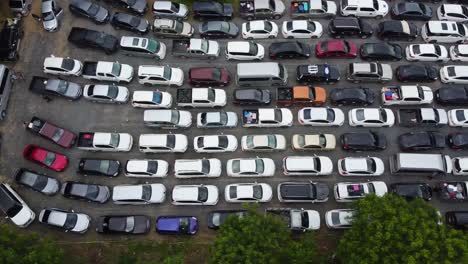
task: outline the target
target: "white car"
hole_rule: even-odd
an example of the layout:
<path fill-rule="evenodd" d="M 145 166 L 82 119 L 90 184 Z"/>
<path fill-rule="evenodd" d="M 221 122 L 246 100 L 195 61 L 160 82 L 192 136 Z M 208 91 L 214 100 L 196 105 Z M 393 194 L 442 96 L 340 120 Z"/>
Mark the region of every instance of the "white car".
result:
<path fill-rule="evenodd" d="M 169 165 L 167 161 L 155 159 L 131 159 L 126 162 L 125 169 L 125 176 L 130 177 L 140 177 L 155 178 L 159 178 L 166 177 L 168 173 Z"/>
<path fill-rule="evenodd" d="M 308 176 L 306 175 L 315 176 L 321 176 L 330 175 L 333 170 L 333 164 L 330 158 L 323 156 L 288 156 L 283 159 L 283 173 L 288 176 L 294 175 L 301 176 Z"/>
<path fill-rule="evenodd" d="M 291 139 L 292 143 L 291 144 L 293 150 L 310 151 L 325 150 L 334 150 L 336 146 L 336 139 L 335 135 L 331 134 L 294 134 Z"/>
<path fill-rule="evenodd" d="M 247 61 L 254 60 L 259 61 L 263 59 L 265 54 L 265 47 L 260 44 L 250 41 L 231 41 L 227 43 L 226 50 L 226 60 L 234 60 Z"/>
<path fill-rule="evenodd" d="M 230 184 L 225 187 L 225 198 L 226 202 L 233 203 L 259 202 L 267 202 L 271 201 L 273 194 L 272 189 L 270 185 L 265 183 L 258 183 L 244 183 Z"/>
<path fill-rule="evenodd" d="M 351 228 L 352 224 L 352 220 L 355 212 L 355 210 L 351 209 L 334 209 L 336 210 L 331 210 L 326 212 L 325 217 L 325 221 L 328 228 L 333 229 L 340 229 Z"/>
<path fill-rule="evenodd" d="M 166 45 L 160 41 L 154 39 L 148 38 L 137 37 L 129 36 L 122 36 L 120 42 L 120 48 L 124 51 L 125 55 L 129 56 L 133 56 L 148 57 L 155 59 L 160 60 L 164 59 L 166 55 Z"/>
<path fill-rule="evenodd" d="M 140 84 L 155 85 L 181 86 L 182 86 L 184 78 L 184 74 L 181 68 L 175 68 L 167 66 L 145 65 L 140 65 L 138 71 L 138 80 Z"/>
<path fill-rule="evenodd" d="M 366 17 L 370 17 L 381 18 L 386 16 L 389 10 L 389 7 L 386 1 L 378 0 L 341 0 L 340 3 L 341 15 L 344 16 Z"/>
<path fill-rule="evenodd" d="M 439 20 L 446 21 L 454 21 L 463 23 L 468 22 L 468 9 L 466 6 L 458 4 L 443 4 L 438 7 L 437 12 L 437 16 Z"/>
<path fill-rule="evenodd" d="M 106 85 L 99 85 L 91 84 L 89 85 L 85 85 L 83 91 L 83 96 L 84 98 L 94 102 L 107 103 L 115 103 L 120 104 L 127 103 L 129 98 L 129 89 L 123 86 L 118 86 L 114 84 Z"/>
<path fill-rule="evenodd" d="M 276 23 L 266 20 L 254 20 L 256 21 L 251 21 L 243 23 L 242 26 L 242 37 L 245 39 L 257 39 L 276 38 L 278 34 L 278 27 Z"/>
<path fill-rule="evenodd" d="M 217 111 L 219 112 L 202 112 L 197 114 L 197 128 L 233 128 L 237 126 L 238 120 L 237 114 L 234 112 Z"/>
<path fill-rule="evenodd" d="M 41 12 L 42 14 L 41 19 L 44 29 L 48 32 L 54 32 L 58 30 L 59 26 L 59 20 L 62 15 L 63 17 L 63 10 L 61 7 L 57 5 L 56 0 L 42 0 L 41 8 Z"/>
<path fill-rule="evenodd" d="M 233 177 L 269 177 L 274 175 L 276 169 L 275 164 L 273 160 L 269 158 L 260 158 L 245 158 L 231 159 L 227 161 L 226 167 L 227 175 Z"/>
<path fill-rule="evenodd" d="M 176 178 L 199 178 L 204 177 L 202 178 L 208 177 L 206 178 L 219 177 L 221 174 L 222 169 L 221 160 L 214 158 L 210 159 L 176 159 L 174 165 L 174 173 Z"/>
<path fill-rule="evenodd" d="M 167 92 L 155 91 L 134 91 L 132 99 L 132 106 L 136 108 L 171 108 L 173 99 L 171 94 Z"/>
<path fill-rule="evenodd" d="M 162 184 L 139 184 L 137 185 L 117 185 L 113 187 L 112 198 L 115 204 L 130 204 L 134 205 L 164 203 L 166 196 L 166 187 Z"/>
<path fill-rule="evenodd" d="M 464 157 L 456 157 L 452 159 L 453 171 L 451 172 L 455 175 L 459 175 L 464 176 L 468 175 L 468 157 L 466 156 Z"/>
<path fill-rule="evenodd" d="M 426 61 L 447 62 L 449 59 L 447 50 L 444 46 L 436 44 L 411 44 L 406 47 L 405 51 L 406 55 L 406 59 L 409 61 Z"/>
<path fill-rule="evenodd" d="M 422 28 L 421 32 L 421 36 L 425 42 L 434 43 L 464 43 L 468 41 L 468 28 L 463 24 L 453 21 L 434 21 L 432 20 L 425 23 Z"/>
<path fill-rule="evenodd" d="M 343 125 L 345 119 L 344 114 L 342 110 L 337 108 L 317 107 L 306 107 L 299 110 L 298 115 L 298 122 L 303 125 L 322 126 L 339 126 Z"/>
<path fill-rule="evenodd" d="M 145 125 L 149 127 L 155 127 L 167 129 L 187 128 L 191 126 L 192 122 L 192 114 L 188 111 L 183 110 L 167 109 L 159 109 L 155 110 L 145 110 L 143 120 Z"/>
<path fill-rule="evenodd" d="M 46 208 L 41 211 L 38 218 L 39 222 L 43 223 L 63 229 L 67 232 L 85 233 L 88 229 L 91 221 L 91 219 L 88 215 L 80 213 L 76 213 L 73 211 L 69 212 L 61 209 L 53 208 L 48 209 Z"/>
<path fill-rule="evenodd" d="M 217 205 L 219 198 L 219 192 L 217 187 L 213 185 L 205 185 L 201 184 L 199 185 L 175 185 L 172 192 L 172 204 L 175 205 Z"/>
<path fill-rule="evenodd" d="M 194 137 L 193 143 L 195 151 L 199 153 L 208 153 L 229 152 L 234 152 L 237 148 L 238 144 L 237 139 L 234 135 L 204 135 L 202 136 L 198 136 Z"/>
<path fill-rule="evenodd" d="M 340 175 L 345 176 L 381 176 L 384 172 L 384 164 L 381 158 L 373 157 L 347 157 L 338 160 L 338 170 Z"/>
<path fill-rule="evenodd" d="M 468 83 L 468 66 L 464 65 L 449 65 L 447 66 L 443 66 L 440 70 L 440 78 L 441 82 L 445 83 L 456 84 L 464 84 Z"/>
<path fill-rule="evenodd" d="M 454 127 L 468 127 L 468 109 L 452 109 L 447 112 L 449 126 Z"/>
<path fill-rule="evenodd" d="M 384 196 L 388 191 L 387 185 L 382 181 L 370 181 L 368 182 L 342 182 L 334 184 L 334 195 L 337 202 L 350 202 L 355 201 L 364 197 L 369 194 L 374 194 L 379 197 Z"/>
<path fill-rule="evenodd" d="M 295 38 L 320 38 L 323 33 L 323 28 L 321 24 L 317 21 L 305 20 L 293 20 L 291 21 L 284 21 L 282 27 L 282 34 L 284 38 L 292 39 Z"/>
<path fill-rule="evenodd" d="M 454 61 L 460 61 L 464 62 L 468 61 L 468 44 L 458 44 L 460 45 L 455 45 L 450 47 L 449 51 L 451 60 Z"/>
<path fill-rule="evenodd" d="M 392 110 L 384 108 L 355 108 L 348 112 L 349 118 L 349 125 L 355 127 L 392 127 L 395 122 L 395 116 Z"/>
<path fill-rule="evenodd" d="M 286 140 L 283 135 L 275 134 L 266 134 L 262 135 L 248 135 L 242 136 L 241 141 L 242 151 L 268 151 L 285 150 L 286 146 Z"/>
<path fill-rule="evenodd" d="M 0 209 L 8 219 L 9 218 L 16 226 L 24 228 L 28 226 L 33 222 L 35 218 L 35 214 L 23 200 L 9 184 L 5 183 L 0 183 Z"/>
<path fill-rule="evenodd" d="M 188 146 L 188 139 L 186 135 L 180 134 L 141 134 L 139 140 L 139 150 L 144 153 L 183 153 L 187 150 Z"/>
<path fill-rule="evenodd" d="M 61 75 L 68 76 L 80 76 L 82 72 L 83 66 L 82 62 L 78 60 L 69 58 L 69 57 L 65 58 L 61 57 L 56 57 L 53 55 L 49 56 L 44 59 L 43 69 L 44 73 L 49 74 Z"/>

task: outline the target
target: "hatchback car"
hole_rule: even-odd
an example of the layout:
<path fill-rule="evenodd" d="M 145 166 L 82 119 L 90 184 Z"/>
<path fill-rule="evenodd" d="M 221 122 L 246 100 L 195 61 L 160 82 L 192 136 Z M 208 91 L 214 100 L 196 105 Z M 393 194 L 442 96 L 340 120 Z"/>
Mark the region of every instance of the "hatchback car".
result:
<path fill-rule="evenodd" d="M 198 219 L 193 216 L 159 216 L 156 221 L 156 231 L 161 234 L 185 235 L 193 235 L 197 233 L 198 229 Z"/>
<path fill-rule="evenodd" d="M 99 24 L 108 22 L 110 18 L 110 14 L 109 10 L 88 0 L 72 0 L 69 5 L 69 9 L 71 13 L 76 15 L 88 18 Z"/>
<path fill-rule="evenodd" d="M 68 164 L 68 158 L 64 155 L 58 153 L 32 144 L 26 146 L 23 152 L 23 157 L 29 160 L 39 164 L 44 167 L 60 172 L 66 168 Z"/>
<path fill-rule="evenodd" d="M 462 105 L 468 104 L 468 87 L 460 86 L 451 86 L 447 87 L 442 87 L 435 91 L 435 97 L 438 103 L 446 105 L 453 104 L 464 104 Z"/>
<path fill-rule="evenodd" d="M 35 214 L 12 187 L 8 184 L 4 183 L 0 183 L 0 209 L 6 217 L 8 217 L 15 225 L 19 227 L 24 228 L 28 226 L 33 222 L 35 218 Z"/>
<path fill-rule="evenodd" d="M 110 191 L 108 187 L 103 185 L 91 184 L 84 183 L 80 182 L 68 181 L 62 185 L 61 192 L 62 195 L 67 198 L 79 199 L 91 202 L 106 203 L 109 199 L 110 195 Z"/>
<path fill-rule="evenodd" d="M 255 20 L 257 21 L 252 21 L 246 22 L 242 24 L 242 37 L 245 39 L 255 39 L 276 38 L 278 34 L 278 27 L 276 23 L 270 21 L 264 20 Z"/>
<path fill-rule="evenodd" d="M 175 185 L 172 191 L 172 204 L 175 205 L 217 205 L 219 198 L 219 192 L 217 187 L 213 185 L 205 185 L 201 184 L 199 185 Z"/>
<path fill-rule="evenodd" d="M 236 136 L 231 135 L 206 135 L 202 136 L 198 136 L 194 137 L 193 143 L 195 151 L 199 153 L 203 153 L 234 152 L 237 148 L 238 145 Z"/>
<path fill-rule="evenodd" d="M 265 89 L 256 88 L 252 89 L 238 89 L 234 90 L 233 101 L 234 104 L 245 105 L 266 105 L 270 104 L 271 100 L 271 93 L 269 89 Z"/>
<path fill-rule="evenodd" d="M 401 65 L 397 67 L 396 72 L 397 79 L 402 82 L 432 82 L 438 79 L 437 69 L 435 67 L 427 65 Z"/>
<path fill-rule="evenodd" d="M 112 195 L 112 199 L 115 204 L 127 204 L 136 205 L 149 204 L 164 203 L 166 196 L 166 187 L 162 184 L 138 184 L 136 185 L 117 185 L 113 187 Z"/>
<path fill-rule="evenodd" d="M 132 98 L 132 106 L 138 108 L 171 108 L 173 99 L 171 94 L 167 92 L 159 91 L 134 91 Z"/>
<path fill-rule="evenodd" d="M 448 124 L 452 127 L 468 127 L 468 109 L 453 109 L 448 111 L 447 112 L 448 120 Z"/>
<path fill-rule="evenodd" d="M 303 125 L 322 126 L 339 126 L 343 125 L 345 117 L 343 111 L 337 108 L 313 107 L 315 108 L 307 107 L 309 108 L 302 108 L 298 113 L 298 122 Z"/>
<path fill-rule="evenodd" d="M 317 58 L 356 58 L 357 54 L 357 45 L 352 42 L 344 40 L 327 40 L 329 41 L 318 42 L 315 46 L 315 53 Z"/>
<path fill-rule="evenodd" d="M 107 215 L 105 216 L 100 216 L 97 221 L 97 226 L 96 230 L 98 233 L 109 234 L 145 234 L 149 232 L 151 227 L 150 226 L 151 224 L 149 216 L 139 215 Z"/>
<path fill-rule="evenodd" d="M 41 211 L 38 218 L 39 222 L 63 229 L 66 232 L 85 233 L 88 229 L 92 218 L 85 214 L 80 213 L 76 213 L 72 210 L 71 212 L 55 208 L 46 208 Z"/>
<path fill-rule="evenodd" d="M 309 151 L 309 150 L 313 151 L 320 150 L 334 150 L 336 145 L 336 137 L 332 134 L 294 134 L 291 139 L 292 143 L 292 148 L 295 150 Z"/>
<path fill-rule="evenodd" d="M 260 44 L 250 41 L 231 41 L 227 43 L 225 54 L 227 60 L 240 60 L 244 61 L 253 60 L 262 60 L 264 56 L 265 52 L 264 47 Z"/>
<path fill-rule="evenodd" d="M 355 127 L 392 127 L 395 122 L 395 116 L 392 110 L 384 108 L 356 108 L 349 111 L 348 116 L 349 114 L 349 125 Z"/>
<path fill-rule="evenodd" d="M 189 38 L 194 34 L 194 29 L 190 23 L 186 22 L 179 21 L 172 19 L 155 19 L 153 25 L 153 33 L 156 37 L 165 38 Z"/>
<path fill-rule="evenodd" d="M 295 20 L 291 21 L 284 21 L 282 25 L 282 34 L 284 38 L 292 39 L 295 38 L 319 38 L 323 35 L 323 30 L 322 26 L 319 22 L 315 21 L 307 20 Z"/>
<path fill-rule="evenodd" d="M 459 84 L 464 84 L 468 83 L 468 66 L 462 65 L 451 65 L 447 66 L 443 66 L 440 70 L 440 81 L 444 83 Z"/>
<path fill-rule="evenodd" d="M 189 15 L 189 11 L 188 7 L 184 4 L 179 3 L 171 1 L 155 1 L 153 4 L 152 8 L 152 12 L 156 19 L 157 18 L 171 18 L 179 20 L 182 20 L 187 19 L 188 15 Z"/>
<path fill-rule="evenodd" d="M 237 159 L 231 159 L 227 161 L 226 168 L 227 175 L 233 177 L 269 177 L 274 175 L 275 171 L 275 164 L 273 160 L 269 158 L 241 158 Z"/>
<path fill-rule="evenodd" d="M 268 202 L 272 199 L 273 195 L 272 189 L 270 185 L 265 183 L 239 183 L 237 184 L 230 184 L 226 186 L 224 191 L 225 197 L 225 201 L 229 203 L 236 203 L 259 202 Z"/>
<path fill-rule="evenodd" d="M 134 16 L 129 14 L 116 12 L 112 17 L 110 21 L 110 23 L 114 28 L 119 29 L 124 29 L 138 33 L 143 34 L 148 33 L 151 27 L 149 23 L 146 19 L 139 17 Z"/>
<path fill-rule="evenodd" d="M 356 201 L 363 198 L 369 194 L 374 194 L 379 197 L 383 197 L 387 192 L 387 185 L 382 181 L 372 181 L 368 182 L 344 182 L 336 183 L 334 186 L 335 201 L 340 202 L 349 202 Z"/>
<path fill-rule="evenodd" d="M 295 203 L 319 203 L 328 201 L 329 195 L 329 188 L 326 183 L 309 181 L 307 182 L 282 182 L 278 184 L 277 191 L 278 199 L 280 202 Z"/>
<path fill-rule="evenodd" d="M 391 15 L 392 19 L 397 20 L 410 20 L 427 21 L 431 19 L 433 11 L 429 5 L 423 3 L 411 2 L 402 2 L 400 3 L 396 3 L 391 10 Z"/>
<path fill-rule="evenodd" d="M 384 21 L 379 23 L 377 29 L 378 29 L 377 34 L 378 37 L 385 41 L 393 40 L 391 41 L 411 41 L 415 40 L 418 36 L 419 31 L 416 25 L 410 22 L 404 20 L 402 21 L 393 20 Z"/>
<path fill-rule="evenodd" d="M 337 165 L 338 163 L 338 170 L 340 175 L 345 176 L 381 176 L 384 172 L 384 164 L 381 158 L 375 157 L 347 157 L 338 160 Z"/>
<path fill-rule="evenodd" d="M 285 150 L 286 146 L 286 140 L 283 135 L 275 134 L 266 134 L 262 135 L 250 135 L 242 136 L 241 141 L 242 151 L 268 151 Z"/>
<path fill-rule="evenodd" d="M 118 160 L 100 159 L 96 159 L 82 158 L 79 160 L 77 173 L 83 174 L 85 176 L 91 175 L 100 176 L 117 177 L 121 170 L 120 162 Z"/>
<path fill-rule="evenodd" d="M 78 60 L 69 58 L 56 57 L 52 55 L 44 59 L 43 69 L 44 73 L 49 74 L 61 75 L 68 76 L 80 76 L 82 72 L 83 66 L 82 62 Z"/>
<path fill-rule="evenodd" d="M 341 135 L 341 142 L 343 150 L 360 151 L 370 151 L 385 150 L 387 146 L 387 142 L 385 134 L 371 131 L 366 132 L 351 132 L 345 133 Z"/>
<path fill-rule="evenodd" d="M 389 43 L 385 43 L 379 42 L 381 43 L 365 43 L 360 46 L 360 55 L 363 60 L 380 61 L 384 60 L 397 61 L 402 59 L 403 55 L 403 51 L 400 45 L 396 44 Z"/>
<path fill-rule="evenodd" d="M 450 148 L 458 150 L 459 149 L 468 149 L 468 133 L 466 132 L 458 132 L 450 134 L 449 133 L 447 140 L 450 147 Z"/>
<path fill-rule="evenodd" d="M 283 171 L 284 175 L 310 176 L 323 176 L 330 175 L 333 170 L 333 164 L 330 158 L 323 156 L 315 156 L 288 156 L 283 159 Z"/>
<path fill-rule="evenodd" d="M 437 10 L 437 14 L 438 20 L 445 21 L 454 21 L 462 23 L 464 23 L 468 22 L 468 9 L 466 6 L 458 4 L 443 4 L 439 6 Z"/>
<path fill-rule="evenodd" d="M 204 38 L 210 39 L 219 38 L 236 38 L 239 33 L 239 29 L 235 23 L 223 21 L 208 21 L 201 23 L 199 26 L 199 32 L 201 37 Z"/>
<path fill-rule="evenodd" d="M 230 80 L 230 75 L 227 69 L 223 67 L 194 67 L 189 69 L 189 83 L 196 87 L 203 86 L 208 87 L 212 87 L 216 86 L 223 87 L 229 84 Z"/>
<path fill-rule="evenodd" d="M 444 46 L 436 44 L 411 44 L 406 47 L 406 59 L 409 61 L 424 61 L 447 62 L 449 59 L 447 50 Z"/>
<path fill-rule="evenodd" d="M 408 182 L 404 182 L 406 183 L 395 183 L 390 185 L 390 192 L 398 196 L 401 196 L 408 199 L 412 199 L 419 198 L 423 199 L 427 201 L 430 201 L 432 197 L 432 188 L 426 183 Z"/>
<path fill-rule="evenodd" d="M 463 176 L 468 175 L 468 157 L 466 156 L 462 156 L 464 157 L 456 157 L 452 159 L 452 163 L 453 169 L 452 173 L 455 175 L 458 175 Z"/>
<path fill-rule="evenodd" d="M 330 92 L 329 96 L 332 104 L 339 105 L 356 105 L 365 106 L 373 104 L 375 97 L 373 92 L 370 88 L 356 87 L 351 88 L 335 88 Z"/>
<path fill-rule="evenodd" d="M 19 168 L 15 173 L 13 177 L 16 182 L 33 190 L 49 196 L 55 195 L 60 189 L 61 184 L 58 180 L 52 177 L 42 174 L 36 172 L 25 168 Z"/>
<path fill-rule="evenodd" d="M 124 172 L 125 170 L 125 176 L 130 177 L 159 178 L 166 177 L 168 173 L 169 168 L 169 164 L 166 160 L 152 159 L 131 159 L 126 162 Z"/>
<path fill-rule="evenodd" d="M 427 131 L 422 131 L 418 132 L 410 132 L 402 134 L 398 137 L 399 144 L 401 149 L 407 151 L 429 150 L 436 149 L 443 149 L 445 146 L 445 136 L 437 132 Z"/>
<path fill-rule="evenodd" d="M 237 126 L 238 120 L 237 114 L 234 112 L 230 112 L 220 111 L 218 112 L 201 112 L 197 114 L 197 127 L 200 128 L 234 128 Z"/>
<path fill-rule="evenodd" d="M 330 35 L 334 38 L 342 38 L 346 36 L 357 37 L 364 38 L 362 39 L 369 38 L 374 32 L 372 26 L 368 23 L 361 19 L 352 17 L 336 17 L 330 22 L 328 27 Z"/>
<path fill-rule="evenodd" d="M 302 42 L 296 41 L 292 42 L 288 41 L 286 42 L 275 42 L 270 45 L 269 50 L 269 55 L 271 59 L 286 59 L 284 58 L 293 59 L 298 58 L 302 59 L 306 59 L 310 57 L 310 46 Z"/>
<path fill-rule="evenodd" d="M 468 61 L 468 44 L 458 44 L 460 45 L 455 45 L 450 47 L 449 51 L 450 55 L 450 59 L 453 61 L 460 61 L 464 62 Z"/>
<path fill-rule="evenodd" d="M 83 97 L 93 102 L 106 103 L 113 103 L 122 104 L 128 102 L 129 96 L 129 92 L 128 88 L 122 86 L 118 86 L 114 84 L 106 85 L 96 85 L 92 84 L 90 85 L 85 85 L 83 89 Z"/>
<path fill-rule="evenodd" d="M 328 228 L 333 229 L 342 229 L 351 228 L 352 224 L 353 217 L 355 212 L 355 210 L 349 209 L 334 209 L 336 210 L 331 210 L 326 212 L 325 217 L 325 221 Z"/>

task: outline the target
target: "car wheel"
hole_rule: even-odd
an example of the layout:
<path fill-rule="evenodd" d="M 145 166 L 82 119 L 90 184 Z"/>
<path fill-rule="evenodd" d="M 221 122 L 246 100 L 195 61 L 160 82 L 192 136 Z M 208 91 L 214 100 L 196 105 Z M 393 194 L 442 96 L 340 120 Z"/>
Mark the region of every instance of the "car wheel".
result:
<path fill-rule="evenodd" d="M 7 111 L 3 110 L 0 115 L 1 115 L 1 116 L 3 120 L 6 116 L 6 112 Z"/>
<path fill-rule="evenodd" d="M 254 18 L 250 16 L 246 18 L 248 21 L 252 21 L 253 19 Z"/>
<path fill-rule="evenodd" d="M 276 38 L 274 37 L 276 36 L 271 35 L 267 38 L 272 39 Z"/>
<path fill-rule="evenodd" d="M 379 15 L 374 18 L 378 19 L 382 19 L 384 17 L 381 15 Z"/>
<path fill-rule="evenodd" d="M 429 43 L 433 43 L 431 44 L 436 43 L 438 42 L 435 40 L 430 40 Z"/>
<path fill-rule="evenodd" d="M 293 39 L 295 37 L 291 36 L 288 36 L 287 39 Z"/>
<path fill-rule="evenodd" d="M 253 37 L 247 37 L 248 40 L 253 40 Z"/>
<path fill-rule="evenodd" d="M 364 35 L 360 37 L 363 39 L 366 39 L 370 36 Z M 386 41 L 388 41 L 388 39 L 383 39 Z"/>
<path fill-rule="evenodd" d="M 276 19 L 280 19 L 282 17 L 280 15 L 276 15 L 272 18 Z"/>

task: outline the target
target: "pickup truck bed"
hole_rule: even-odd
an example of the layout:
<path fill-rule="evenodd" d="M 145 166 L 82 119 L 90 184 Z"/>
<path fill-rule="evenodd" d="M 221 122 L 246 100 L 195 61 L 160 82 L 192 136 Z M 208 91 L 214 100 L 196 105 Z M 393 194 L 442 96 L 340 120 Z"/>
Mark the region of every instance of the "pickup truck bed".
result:
<path fill-rule="evenodd" d="M 29 89 L 33 92 L 41 94 L 45 93 L 46 83 L 48 80 L 48 78 L 41 77 L 37 76 L 33 76 L 33 77 L 30 84 Z"/>
<path fill-rule="evenodd" d="M 292 1 L 291 4 L 291 14 L 308 14 L 310 9 L 310 1 Z"/>
<path fill-rule="evenodd" d="M 177 89 L 177 95 L 176 100 L 177 98 L 177 103 L 192 103 L 192 89 L 188 88 L 189 89 Z"/>
<path fill-rule="evenodd" d="M 73 132 L 66 130 L 46 121 L 34 116 L 31 120 L 27 126 L 27 129 L 63 147 L 68 148 L 72 147 L 76 140 L 76 136 Z"/>
<path fill-rule="evenodd" d="M 83 68 L 82 75 L 95 76 L 96 76 L 97 68 L 98 63 L 97 62 L 85 61 L 83 64 Z"/>
<path fill-rule="evenodd" d="M 80 132 L 78 136 L 78 141 L 77 146 L 86 148 L 93 147 L 93 145 L 94 133 L 90 132 Z"/>
<path fill-rule="evenodd" d="M 252 0 L 241 0 L 239 4 L 239 12 L 241 15 L 244 14 L 253 14 L 255 10 L 254 1 Z"/>
<path fill-rule="evenodd" d="M 402 99 L 401 92 L 400 88 L 394 87 L 385 87 L 383 91 L 384 95 L 386 100 L 391 101 L 398 101 Z"/>
<path fill-rule="evenodd" d="M 258 124 L 259 120 L 258 118 L 259 112 L 258 110 L 243 110 L 242 115 L 242 119 L 244 124 Z"/>
<path fill-rule="evenodd" d="M 468 200 L 467 186 L 467 182 L 463 182 L 461 181 L 459 182 L 448 182 L 442 183 L 440 184 L 441 192 L 441 198 L 444 200 L 449 200 L 464 201 Z"/>
<path fill-rule="evenodd" d="M 291 103 L 293 100 L 293 88 L 291 87 L 279 87 L 281 88 L 277 88 L 277 99 L 278 103 Z"/>
<path fill-rule="evenodd" d="M 179 54 L 184 54 L 188 53 L 188 48 L 190 44 L 190 40 L 188 39 L 182 39 L 178 40 L 173 40 L 172 50 L 172 54 L 176 55 Z"/>

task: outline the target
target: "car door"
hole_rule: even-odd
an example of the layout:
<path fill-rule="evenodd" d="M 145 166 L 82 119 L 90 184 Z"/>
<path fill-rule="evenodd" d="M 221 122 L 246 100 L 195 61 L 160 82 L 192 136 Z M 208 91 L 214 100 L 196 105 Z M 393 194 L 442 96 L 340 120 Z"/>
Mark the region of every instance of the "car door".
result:
<path fill-rule="evenodd" d="M 310 37 L 311 33 L 309 31 L 301 29 L 295 29 L 297 30 L 293 30 L 292 32 L 296 38 L 297 37 L 306 38 Z"/>
<path fill-rule="evenodd" d="M 361 7 L 358 12 L 357 15 L 358 16 L 368 17 L 372 17 L 376 15 L 376 10 L 372 8 L 368 7 Z"/>

